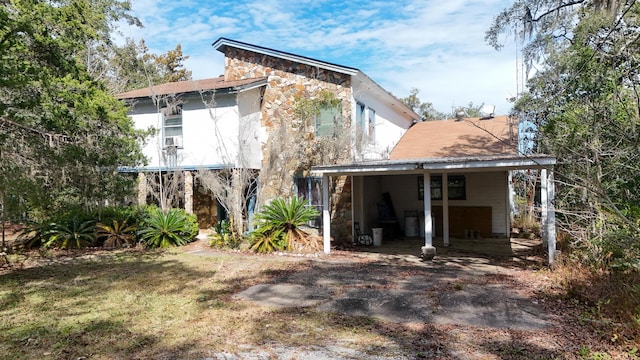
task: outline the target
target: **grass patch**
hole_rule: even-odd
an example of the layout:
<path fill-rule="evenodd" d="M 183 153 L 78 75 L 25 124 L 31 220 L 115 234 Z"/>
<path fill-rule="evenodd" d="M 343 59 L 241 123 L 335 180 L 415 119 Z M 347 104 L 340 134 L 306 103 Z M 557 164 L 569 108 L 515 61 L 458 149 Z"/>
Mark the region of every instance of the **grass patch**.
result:
<path fill-rule="evenodd" d="M 98 256 L 79 257 L 43 266 L 11 271 L 0 276 L 0 351 L 6 359 L 69 358 L 111 359 L 116 358 L 201 358 L 213 352 L 237 352 L 240 346 L 256 347 L 276 343 L 285 346 L 305 346 L 309 344 L 331 344 L 348 335 L 355 344 L 364 343 L 375 347 L 385 340 L 371 331 L 376 324 L 369 319 L 323 314 L 304 309 L 272 309 L 233 299 L 232 295 L 255 284 L 268 281 L 275 276 L 306 267 L 305 260 L 294 260 L 278 257 L 259 257 L 250 255 L 222 254 L 214 256 L 197 256 L 174 251 L 127 251 L 105 252 Z"/>

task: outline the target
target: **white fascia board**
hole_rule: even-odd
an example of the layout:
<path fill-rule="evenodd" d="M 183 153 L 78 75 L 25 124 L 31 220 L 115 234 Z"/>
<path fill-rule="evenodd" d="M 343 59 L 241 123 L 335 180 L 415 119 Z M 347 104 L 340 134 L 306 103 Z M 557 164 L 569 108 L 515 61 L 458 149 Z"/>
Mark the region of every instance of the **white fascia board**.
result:
<path fill-rule="evenodd" d="M 212 44 L 215 49 L 222 52 L 224 47 L 227 46 L 233 47 L 266 55 L 312 66 L 353 76 L 359 72 L 357 69 L 341 66 L 302 56 L 276 50 L 250 44 L 223 38 L 221 38 Z"/>
<path fill-rule="evenodd" d="M 234 92 L 239 92 L 246 91 L 265 86 L 267 85 L 267 80 L 265 77 L 265 79 L 247 84 L 239 86 L 233 87 Z"/>
<path fill-rule="evenodd" d="M 537 158 L 530 157 L 532 158 L 514 159 L 479 160 L 456 162 L 426 163 L 422 163 L 422 168 L 426 170 L 457 170 L 462 169 L 466 170 L 475 169 L 485 169 L 492 168 L 504 170 L 511 169 L 517 169 L 538 168 L 552 166 L 556 164 L 556 159 L 551 157 Z"/>
<path fill-rule="evenodd" d="M 388 174 L 399 173 L 403 173 L 415 171 L 419 168 L 417 163 L 410 163 L 408 164 L 397 164 L 375 165 L 357 165 L 333 166 L 325 168 L 316 168 L 311 170 L 312 174 L 316 176 L 327 175 L 335 176 L 344 175 L 378 175 L 382 173 Z"/>
<path fill-rule="evenodd" d="M 391 93 L 386 90 L 367 75 L 363 72 L 359 72 L 354 78 L 364 85 L 367 89 L 385 99 L 392 107 L 406 114 L 406 118 L 410 121 L 417 120 L 415 121 L 420 121 L 421 119 L 420 115 L 416 113 L 412 109 Z"/>

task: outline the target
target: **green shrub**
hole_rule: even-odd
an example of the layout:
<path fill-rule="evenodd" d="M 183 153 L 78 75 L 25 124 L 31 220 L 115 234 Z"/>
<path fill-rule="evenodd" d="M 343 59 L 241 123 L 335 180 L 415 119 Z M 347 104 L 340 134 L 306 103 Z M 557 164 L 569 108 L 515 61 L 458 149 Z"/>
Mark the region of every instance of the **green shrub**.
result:
<path fill-rule="evenodd" d="M 80 248 L 91 245 L 95 242 L 96 234 L 96 228 L 94 220 L 83 220 L 78 218 L 74 218 L 68 221 L 63 221 L 50 223 L 43 242 L 42 245 L 46 247 L 54 247 L 64 249 L 71 247 Z"/>
<path fill-rule="evenodd" d="M 27 250 L 38 248 L 41 247 L 43 243 L 48 239 L 49 233 L 52 227 L 52 223 L 48 219 L 45 221 L 27 221 L 23 229 L 17 239 L 17 246 Z"/>
<path fill-rule="evenodd" d="M 252 249 L 262 253 L 278 250 L 293 250 L 297 251 L 306 250 L 318 250 L 319 246 L 318 240 L 309 236 L 299 228 L 304 225 L 319 215 L 318 211 L 315 208 L 307 206 L 307 202 L 297 197 L 294 197 L 288 200 L 280 199 L 273 200 L 270 204 L 265 206 L 261 212 L 257 213 L 255 217 L 258 222 L 258 228 L 252 232 Z"/>
<path fill-rule="evenodd" d="M 239 240 L 234 237 L 232 231 L 230 222 L 226 220 L 222 220 L 213 225 L 213 233 L 209 236 L 210 242 L 210 247 L 218 247 L 237 248 L 239 244 Z"/>
<path fill-rule="evenodd" d="M 121 221 L 114 219 L 111 225 L 100 223 L 97 226 L 97 240 L 103 240 L 103 246 L 109 248 L 115 248 L 133 245 L 136 240 L 136 225 L 129 225 L 126 219 Z"/>
<path fill-rule="evenodd" d="M 177 246 L 181 246 L 186 244 L 194 239 L 198 232 L 197 221 L 194 221 L 194 216 L 180 209 L 170 209 L 165 214 L 161 209 L 152 207 L 147 210 L 147 215 L 138 230 L 138 235 L 143 243 L 148 247 L 152 248 Z"/>
<path fill-rule="evenodd" d="M 132 225 L 136 225 L 142 222 L 147 214 L 146 210 L 147 206 L 110 206 L 99 210 L 94 216 L 96 222 L 104 224 L 113 224 L 114 220 L 118 221 L 120 223 L 125 220 Z"/>

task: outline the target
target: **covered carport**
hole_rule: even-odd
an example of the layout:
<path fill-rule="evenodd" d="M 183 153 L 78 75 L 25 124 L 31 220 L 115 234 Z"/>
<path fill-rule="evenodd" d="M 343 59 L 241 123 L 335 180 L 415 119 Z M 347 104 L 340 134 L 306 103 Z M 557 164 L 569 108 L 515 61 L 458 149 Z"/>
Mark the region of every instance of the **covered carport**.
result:
<path fill-rule="evenodd" d="M 364 179 L 368 177 L 376 177 L 390 183 L 396 183 L 402 188 L 406 186 L 402 179 L 421 176 L 424 194 L 432 194 L 432 177 L 438 177 L 442 185 L 438 207 L 442 233 L 437 235 L 442 237 L 443 245 L 449 246 L 452 230 L 459 233 L 460 229 L 452 229 L 450 218 L 453 208 L 449 193 L 449 178 L 453 176 L 465 176 L 469 178 L 487 178 L 486 174 L 491 174 L 484 183 L 497 182 L 494 188 L 502 189 L 501 199 L 506 199 L 497 206 L 501 208 L 493 212 L 505 218 L 494 220 L 493 232 L 503 232 L 508 236 L 510 229 L 510 220 L 513 195 L 510 178 L 514 170 L 538 170 L 540 182 L 540 210 L 544 242 L 547 246 L 549 264 L 553 263 L 556 248 L 553 173 L 553 167 L 556 162 L 555 158 L 543 155 L 531 156 L 502 155 L 498 156 L 461 156 L 442 158 L 391 160 L 314 167 L 313 172 L 323 178 L 323 230 L 324 252 L 328 254 L 331 250 L 331 222 L 329 196 L 329 178 L 345 176 L 351 177 L 352 191 L 351 219 L 360 220 L 365 218 L 365 213 L 372 210 L 364 199 L 372 197 L 376 198 L 381 195 L 366 186 Z M 419 231 L 424 238 L 424 248 L 433 248 L 434 229 L 433 218 L 434 209 L 432 197 L 424 195 L 421 200 L 420 225 Z M 475 186 L 474 192 L 482 191 L 481 186 Z M 399 189 L 399 191 L 415 191 L 412 189 Z"/>

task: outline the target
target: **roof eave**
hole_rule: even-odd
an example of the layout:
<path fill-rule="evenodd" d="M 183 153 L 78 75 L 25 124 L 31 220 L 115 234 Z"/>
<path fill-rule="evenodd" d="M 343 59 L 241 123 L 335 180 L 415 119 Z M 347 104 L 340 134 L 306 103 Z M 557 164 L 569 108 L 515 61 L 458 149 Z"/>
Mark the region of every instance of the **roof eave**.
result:
<path fill-rule="evenodd" d="M 317 176 L 327 175 L 330 176 L 353 175 L 357 176 L 370 175 L 378 175 L 385 174 L 390 175 L 397 174 L 418 173 L 426 171 L 451 171 L 466 170 L 464 171 L 510 170 L 540 168 L 547 168 L 552 167 L 557 163 L 556 158 L 548 156 L 538 156 L 534 157 L 518 157 L 487 159 L 457 159 L 453 158 L 441 159 L 390 160 L 371 163 L 358 163 L 342 165 L 322 166 L 317 166 L 312 168 L 312 173 Z"/>
<path fill-rule="evenodd" d="M 225 46 L 229 46 L 266 55 L 304 64 L 328 70 L 353 76 L 359 73 L 358 69 L 338 65 L 298 55 L 263 47 L 233 40 L 222 37 L 215 41 L 212 45 L 217 51 L 224 52 Z"/>
<path fill-rule="evenodd" d="M 197 89 L 192 90 L 173 93 L 156 94 L 160 96 L 169 95 L 175 95 L 179 94 L 188 96 L 190 95 L 199 94 L 204 91 L 214 91 L 222 93 L 233 93 L 245 91 L 261 87 L 267 85 L 267 79 L 266 77 L 259 80 L 241 85 L 224 87 L 219 88 Z M 129 97 L 124 97 L 116 95 L 116 98 L 123 100 L 130 100 L 151 98 L 153 94 L 147 94 L 143 95 Z"/>

